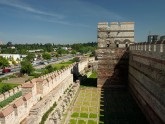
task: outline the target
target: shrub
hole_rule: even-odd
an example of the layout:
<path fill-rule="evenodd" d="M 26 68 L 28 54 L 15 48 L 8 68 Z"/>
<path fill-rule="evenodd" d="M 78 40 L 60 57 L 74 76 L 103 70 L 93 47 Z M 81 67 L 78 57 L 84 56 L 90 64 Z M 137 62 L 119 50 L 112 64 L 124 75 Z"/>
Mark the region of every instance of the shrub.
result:
<path fill-rule="evenodd" d="M 76 57 L 71 60 L 73 63 L 76 62 L 80 62 L 79 58 L 77 57 Z"/>
<path fill-rule="evenodd" d="M 52 65 L 49 65 L 44 68 L 48 70 L 48 73 L 50 73 L 54 71 L 54 69 Z"/>
<path fill-rule="evenodd" d="M 1 78 L 1 80 L 7 80 L 8 78 L 9 77 L 5 77 Z"/>
<path fill-rule="evenodd" d="M 20 72 L 23 74 L 27 73 L 28 74 L 32 73 L 35 69 L 34 68 L 31 63 L 32 62 L 30 62 L 26 60 L 25 60 L 21 62 L 21 67 Z"/>
<path fill-rule="evenodd" d="M 54 71 L 58 70 L 58 68 L 56 67 L 54 67 Z"/>
<path fill-rule="evenodd" d="M 3 85 L 0 92 L 3 93 L 11 89 L 12 87 L 8 84 L 4 84 L 6 85 Z"/>
<path fill-rule="evenodd" d="M 64 69 L 65 68 L 64 64 L 63 67 L 62 65 L 60 69 Z"/>
<path fill-rule="evenodd" d="M 34 78 L 37 78 L 41 76 L 41 73 L 36 73 L 34 72 L 29 75 L 30 76 L 34 76 Z"/>
<path fill-rule="evenodd" d="M 42 72 L 42 74 L 48 74 L 48 70 L 47 69 L 43 69 Z"/>

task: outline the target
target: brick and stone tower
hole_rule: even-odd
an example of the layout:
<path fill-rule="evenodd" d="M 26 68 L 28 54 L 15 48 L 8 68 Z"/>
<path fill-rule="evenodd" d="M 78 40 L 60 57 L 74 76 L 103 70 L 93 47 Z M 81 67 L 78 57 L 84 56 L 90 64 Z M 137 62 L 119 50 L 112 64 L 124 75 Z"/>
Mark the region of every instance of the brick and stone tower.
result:
<path fill-rule="evenodd" d="M 128 55 L 127 48 L 129 45 L 130 44 L 134 43 L 134 22 L 111 22 L 109 26 L 108 22 L 100 22 L 102 23 L 98 23 L 98 33 L 97 37 L 98 41 L 98 48 L 96 52 L 97 53 L 98 65 L 98 74 L 97 87 L 101 88 L 104 87 L 113 87 L 122 86 L 126 84 L 127 83 L 128 71 Z"/>

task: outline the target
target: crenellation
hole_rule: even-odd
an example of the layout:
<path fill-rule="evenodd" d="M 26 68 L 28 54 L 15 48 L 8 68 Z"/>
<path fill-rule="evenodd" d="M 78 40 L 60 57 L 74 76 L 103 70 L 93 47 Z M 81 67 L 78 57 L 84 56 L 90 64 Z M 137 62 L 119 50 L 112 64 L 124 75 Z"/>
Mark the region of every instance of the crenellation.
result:
<path fill-rule="evenodd" d="M 130 45 L 129 52 L 129 86 L 132 92 L 133 93 L 140 104 L 143 111 L 148 118 L 150 122 L 155 123 L 161 124 L 165 122 L 164 116 L 165 114 L 165 87 L 165 49 L 164 51 L 165 47 L 164 41 L 152 41 L 154 42 L 149 42 L 137 43 Z M 152 113 L 152 116 L 149 114 Z"/>
<path fill-rule="evenodd" d="M 165 44 L 160 44 L 156 42 L 154 43 L 150 43 L 144 42 L 142 43 L 138 43 L 130 45 L 129 50 L 139 54 L 142 54 L 148 56 L 152 56 L 153 58 L 164 59 L 165 59 L 165 53 L 164 55 L 165 51 Z"/>
<path fill-rule="evenodd" d="M 113 22 L 109 23 L 98 23 L 98 33 L 97 37 L 98 41 L 98 48 L 96 51 L 98 61 L 98 65 L 97 74 L 98 74 L 97 81 L 97 87 L 102 88 L 117 87 L 126 86 L 124 82 L 128 83 L 131 92 L 137 101 L 139 105 L 148 119 L 152 123 L 161 124 L 165 123 L 165 117 L 164 119 L 165 111 L 165 70 L 165 40 L 156 40 L 158 35 L 151 35 L 148 37 L 151 42 L 134 43 L 134 22 Z M 127 47 L 130 47 L 128 52 Z M 154 39 L 151 38 L 154 36 Z"/>
<path fill-rule="evenodd" d="M 0 123 L 5 124 L 9 124 L 11 123 L 16 124 L 20 123 L 24 118 L 26 122 L 26 124 L 35 124 L 40 122 L 43 115 L 53 104 L 56 100 L 56 103 L 62 95 L 63 95 L 65 90 L 72 84 L 73 84 L 73 76 L 71 73 L 72 68 L 75 66 L 75 63 L 70 66 L 60 71 L 56 71 L 52 73 L 31 80 L 15 88 L 9 92 L 2 94 L 1 95 L 0 99 L 2 100 L 9 97 L 9 96 L 13 91 L 13 94 L 22 91 L 22 96 L 18 98 L 8 105 L 0 110 Z M 79 63 L 79 68 L 81 72 L 85 66 L 86 68 L 88 63 L 87 60 L 83 60 L 85 61 Z"/>
<path fill-rule="evenodd" d="M 119 79 L 123 80 L 127 80 L 125 77 L 126 71 L 128 67 L 128 61 L 127 63 L 128 58 L 127 55 L 128 57 L 127 46 L 128 48 L 130 44 L 134 43 L 134 22 L 120 22 L 122 23 L 116 22 L 113 22 L 109 23 L 98 23 L 98 48 L 96 52 L 98 61 L 98 68 L 97 72 L 98 72 L 97 86 L 101 88 L 102 87 L 107 87 L 123 85 Z M 116 83 L 117 84 L 113 83 L 113 84 L 110 82 L 114 82 L 114 79 Z M 117 66 L 117 64 L 119 65 L 121 66 Z"/>
<path fill-rule="evenodd" d="M 13 89 L 12 89 L 8 91 L 10 97 L 11 96 L 15 94 Z"/>
<path fill-rule="evenodd" d="M 107 28 L 108 26 L 108 22 L 99 22 L 98 25 L 98 29 L 103 28 Z"/>

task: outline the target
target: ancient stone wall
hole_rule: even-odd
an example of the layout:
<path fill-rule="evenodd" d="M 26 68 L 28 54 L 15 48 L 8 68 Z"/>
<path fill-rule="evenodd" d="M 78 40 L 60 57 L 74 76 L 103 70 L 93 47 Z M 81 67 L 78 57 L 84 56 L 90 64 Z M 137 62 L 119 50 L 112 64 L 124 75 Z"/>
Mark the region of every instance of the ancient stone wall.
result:
<path fill-rule="evenodd" d="M 43 115 L 53 104 L 53 103 L 58 101 L 61 96 L 63 96 L 64 92 L 73 82 L 73 77 L 72 73 L 71 73 L 75 64 L 73 64 L 68 67 L 62 70 L 53 72 L 45 75 L 38 78 L 33 79 L 30 81 L 23 84 L 21 88 L 19 87 L 20 88 L 22 92 L 22 96 L 18 98 L 8 105 L 3 108 L 0 109 L 0 124 L 12 124 L 17 124 L 21 122 L 23 124 L 36 124 L 40 122 Z M 82 71 L 84 67 L 87 67 L 87 61 L 86 61 L 78 63 L 79 67 L 80 66 L 79 70 Z M 10 95 L 8 92 L 8 96 Z"/>
<path fill-rule="evenodd" d="M 108 22 L 103 22 L 98 24 L 98 33 L 97 37 L 98 41 L 98 48 L 96 52 L 98 61 L 98 66 L 97 73 L 98 71 L 97 87 L 101 87 L 99 88 L 106 87 L 118 87 L 123 86 L 126 84 L 128 75 L 128 54 L 127 47 L 134 42 L 134 23 L 132 22 L 120 22 L 122 23 L 114 22 L 108 24 Z"/>
<path fill-rule="evenodd" d="M 142 43 L 138 43 L 130 46 L 129 55 L 129 86 L 132 93 L 137 101 L 137 102 L 147 117 L 151 124 L 161 124 L 165 123 L 165 41 L 156 41 L 158 42 Z"/>

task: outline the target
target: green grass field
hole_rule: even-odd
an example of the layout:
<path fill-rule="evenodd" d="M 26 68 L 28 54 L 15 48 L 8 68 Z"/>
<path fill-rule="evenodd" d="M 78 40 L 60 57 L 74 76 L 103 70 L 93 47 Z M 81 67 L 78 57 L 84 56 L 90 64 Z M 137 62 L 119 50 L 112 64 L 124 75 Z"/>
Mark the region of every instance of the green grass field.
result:
<path fill-rule="evenodd" d="M 8 85 L 9 86 L 9 90 L 19 85 L 20 84 L 16 84 L 6 83 L 0 83 L 0 94 L 5 85 Z"/>
<path fill-rule="evenodd" d="M 96 89 L 98 88 L 92 87 L 81 87 L 78 97 L 77 97 L 75 102 L 73 106 L 72 107 L 72 115 L 71 113 L 69 124 L 98 124 L 99 120 L 99 116 L 98 112 L 99 114 L 100 104 L 100 90 Z"/>
<path fill-rule="evenodd" d="M 66 62 L 64 62 L 53 64 L 53 67 L 57 69 L 58 70 L 62 69 L 63 68 L 67 67 L 75 62 L 71 60 L 70 60 Z"/>
<path fill-rule="evenodd" d="M 97 78 L 97 72 L 93 72 L 89 77 L 90 78 Z"/>
<path fill-rule="evenodd" d="M 13 88 L 19 85 L 20 84 L 16 84 L 6 83 L 0 83 L 0 90 L 4 85 L 8 84 L 9 85 Z"/>

